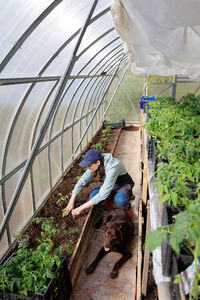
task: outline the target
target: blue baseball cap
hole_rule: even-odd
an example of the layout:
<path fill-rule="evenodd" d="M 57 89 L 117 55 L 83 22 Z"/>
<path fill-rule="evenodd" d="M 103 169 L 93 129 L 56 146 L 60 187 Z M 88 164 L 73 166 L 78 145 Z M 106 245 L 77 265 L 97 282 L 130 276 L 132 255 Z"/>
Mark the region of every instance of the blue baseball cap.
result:
<path fill-rule="evenodd" d="M 102 157 L 102 156 L 101 152 L 95 149 L 90 149 L 89 152 L 88 150 L 84 156 L 84 159 L 78 164 L 82 167 L 86 167 L 92 163 L 97 161 L 101 159 Z"/>

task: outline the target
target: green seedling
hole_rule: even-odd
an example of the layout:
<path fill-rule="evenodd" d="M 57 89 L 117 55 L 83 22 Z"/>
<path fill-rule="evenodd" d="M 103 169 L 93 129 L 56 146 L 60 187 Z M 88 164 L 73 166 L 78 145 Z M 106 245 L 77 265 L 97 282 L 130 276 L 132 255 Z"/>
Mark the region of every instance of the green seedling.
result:
<path fill-rule="evenodd" d="M 60 197 L 59 198 L 56 203 L 57 204 L 60 206 L 62 206 L 62 204 L 66 201 L 64 200 L 68 200 L 69 197 L 66 195 L 61 194 L 63 193 L 59 193 L 56 195 Z"/>
<path fill-rule="evenodd" d="M 62 212 L 62 216 L 63 218 L 69 215 L 70 211 L 63 209 Z"/>
<path fill-rule="evenodd" d="M 81 174 L 80 176 L 76 176 L 76 179 L 78 182 L 81 177 Z"/>
<path fill-rule="evenodd" d="M 105 136 L 110 136 L 111 134 L 112 126 L 107 126 L 106 128 L 102 130 L 102 134 L 105 138 Z"/>
<path fill-rule="evenodd" d="M 32 296 L 36 293 L 41 293 L 45 291 L 48 284 L 51 279 L 55 278 L 55 270 L 60 267 L 61 263 L 60 255 L 62 254 L 62 247 L 58 247 L 53 254 L 53 248 L 52 233 L 57 232 L 54 226 L 54 221 L 53 217 L 47 218 L 39 217 L 41 218 L 35 218 L 34 221 L 37 225 L 42 222 L 41 226 L 43 230 L 41 233 L 41 239 L 37 238 L 38 245 L 35 250 L 28 248 L 28 242 L 19 242 L 18 249 L 10 259 L 0 266 L 0 289 L 1 293 L 13 293 L 25 296 Z"/>
<path fill-rule="evenodd" d="M 103 143 L 98 142 L 100 143 L 97 143 L 91 146 L 91 148 L 93 148 L 100 151 L 100 152 L 104 152 L 104 150 L 102 144 Z"/>
<path fill-rule="evenodd" d="M 73 247 L 67 244 L 65 246 L 66 249 L 68 254 L 71 255 L 73 251 Z"/>

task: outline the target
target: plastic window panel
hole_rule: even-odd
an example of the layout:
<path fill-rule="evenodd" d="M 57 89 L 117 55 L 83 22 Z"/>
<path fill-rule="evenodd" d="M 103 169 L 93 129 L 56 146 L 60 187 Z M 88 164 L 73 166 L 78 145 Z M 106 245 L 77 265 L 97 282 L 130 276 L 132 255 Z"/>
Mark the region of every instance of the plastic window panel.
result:
<path fill-rule="evenodd" d="M 157 85 L 148 85 L 147 92 L 148 90 L 148 95 L 157 95 L 161 93 L 166 87 L 166 85 L 162 85 L 158 84 L 159 85 L 155 84 Z M 164 96 L 168 97 L 172 95 L 172 87 L 171 87 L 169 88 L 165 91 L 165 92 L 160 95 L 160 96 Z"/>
<path fill-rule="evenodd" d="M 60 105 L 65 107 L 66 104 L 65 104 L 64 100 L 63 100 L 65 96 L 65 92 L 64 92 L 62 97 L 60 100 L 59 104 L 51 121 L 49 127 L 48 125 L 47 131 L 44 138 L 41 146 L 43 146 L 47 143 L 48 143 L 50 139 L 56 135 L 56 133 L 60 132 L 60 127 L 58 131 L 56 128 L 59 127 L 55 125 L 55 119 L 57 118 L 57 113 L 59 110 Z M 43 124 L 45 118 L 51 105 L 57 91 L 58 85 L 53 92 L 49 97 L 46 94 L 45 102 L 46 104 L 46 98 L 48 101 L 46 105 L 45 104 L 45 108 L 43 111 L 41 116 L 40 117 L 39 124 L 37 127 L 37 134 L 41 133 L 40 132 L 40 129 Z M 65 88 L 65 91 L 68 90 L 71 80 L 68 80 L 67 84 Z M 68 101 L 69 103 L 69 99 L 67 98 L 66 98 L 66 102 Z M 55 126 L 55 129 L 54 127 Z"/>
<path fill-rule="evenodd" d="M 64 169 L 66 170 L 72 162 L 71 158 L 72 152 L 72 144 L 71 133 L 71 129 L 69 129 L 63 133 L 63 153 Z"/>
<path fill-rule="evenodd" d="M 85 130 L 87 125 L 86 122 L 86 116 L 85 119 L 84 117 L 80 123 L 80 129 L 79 127 L 80 133 L 80 137 L 82 137 L 82 133 L 83 134 Z M 81 145 L 81 149 L 85 149 L 85 148 L 87 145 L 87 134 L 86 134 L 83 140 Z"/>
<path fill-rule="evenodd" d="M 73 130 L 73 135 L 72 137 L 73 141 L 72 145 L 73 143 L 73 151 L 74 151 L 80 140 L 80 132 L 79 130 L 80 126 L 80 122 L 79 122 L 75 124 L 74 123 Z M 74 157 L 75 160 L 76 158 L 80 153 L 80 146 L 79 148 L 75 154 Z"/>
<path fill-rule="evenodd" d="M 43 201 L 48 194 L 50 190 L 50 179 L 49 170 L 48 153 L 48 149 L 46 149 L 41 152 L 36 157 L 34 161 L 32 169 L 33 179 L 34 192 L 36 205 L 36 209 L 40 206 Z"/>
<path fill-rule="evenodd" d="M 0 242 L 0 258 L 5 254 L 9 247 L 7 241 L 7 239 L 6 230 Z"/>
<path fill-rule="evenodd" d="M 142 94 L 144 81 L 142 78 L 126 78 L 126 76 L 122 82 L 126 88 L 126 90 L 134 105 L 138 112 L 138 115 L 136 115 L 127 98 L 122 88 L 120 86 L 106 115 L 106 119 L 113 121 L 120 120 L 124 118 L 128 121 L 139 121 L 139 117 L 140 113 L 139 103 L 138 98 L 139 100 Z M 106 104 L 108 103 L 118 84 L 119 80 L 119 78 L 115 78 L 110 88 L 106 97 Z"/>
<path fill-rule="evenodd" d="M 109 6 L 111 6 L 113 2 L 113 0 L 103 0 L 99 1 L 96 7 L 96 10 L 94 10 L 98 12 L 103 10 Z"/>
<path fill-rule="evenodd" d="M 90 89 L 89 93 L 87 97 L 87 102 L 86 100 L 85 106 L 84 113 L 87 113 L 90 109 L 94 107 L 92 104 L 95 98 L 95 96 L 93 94 L 97 92 L 96 87 L 97 89 L 98 84 L 101 80 L 101 78 L 98 78 L 95 83 L 94 80 L 92 81 L 90 85 Z"/>
<path fill-rule="evenodd" d="M 14 85 L 16 86 L 1 86 L 0 89 L 1 106 L 0 113 L 0 171 L 2 167 L 3 157 L 3 156 L 7 140 L 7 135 L 8 137 L 10 126 L 11 128 L 12 121 L 15 115 L 17 107 L 18 107 L 24 94 L 24 90 L 27 89 L 27 85 L 22 85 L 18 86 Z"/>
<path fill-rule="evenodd" d="M 180 99 L 180 98 L 188 93 L 194 93 L 199 86 L 200 84 L 200 82 L 195 82 L 197 83 L 178 83 L 176 86 L 176 99 Z M 196 94 L 196 96 L 200 94 L 200 89 Z M 171 90 L 170 88 L 169 90 Z"/>
<path fill-rule="evenodd" d="M 39 109 L 46 96 L 46 94 L 52 84 L 53 83 L 37 83 L 31 93 L 27 99 L 19 115 L 12 133 L 12 136 L 10 142 L 8 151 L 8 155 L 6 165 L 6 174 L 28 157 L 31 146 L 31 138 L 34 130 L 34 126 L 37 119 Z"/>
<path fill-rule="evenodd" d="M 109 29 L 113 28 L 114 26 L 114 25 L 109 12 L 99 18 L 93 23 L 89 25 L 85 34 L 79 50 L 79 54 L 94 41 L 105 32 Z M 96 46 L 96 52 L 100 51 L 99 50 L 98 46 L 97 48 Z M 115 34 L 116 36 L 116 33 Z"/>
<path fill-rule="evenodd" d="M 92 139 L 93 135 L 92 134 L 92 123 L 90 127 L 89 126 L 87 137 L 88 135 L 88 142 Z M 91 112 L 88 116 L 86 123 L 88 124 L 89 120 L 91 119 L 93 114 Z"/>
<path fill-rule="evenodd" d="M 62 102 L 56 117 L 57 123 L 57 125 L 54 125 L 54 129 L 55 127 L 56 126 L 62 128 L 63 123 L 64 121 L 64 127 L 71 125 L 73 118 L 74 112 L 76 108 L 77 104 L 79 100 L 79 96 L 84 88 L 84 84 L 83 86 L 82 83 L 89 80 L 87 79 L 76 79 L 71 86 L 67 92 Z"/>
<path fill-rule="evenodd" d="M 0 57 L 0 62 L 4 58 L 17 41 L 26 30 L 42 12 L 53 1 L 51 0 L 41 1 L 41 4 L 38 0 L 29 1 L 25 1 L 21 0 L 17 1 L 9 0 L 1 0 L 0 5 L 1 14 L 0 23 L 0 29 L 1 27 L 0 36 L 0 42 L 1 46 Z"/>
<path fill-rule="evenodd" d="M 60 138 L 57 138 L 54 142 L 50 144 L 49 148 L 50 158 L 51 173 L 52 179 L 52 186 L 54 186 L 58 181 L 62 175 L 61 164 L 61 153 L 60 142 Z"/>
<path fill-rule="evenodd" d="M 99 53 L 84 69 L 81 73 L 82 74 L 86 74 L 90 72 L 93 68 L 92 74 L 95 74 L 97 69 L 98 69 L 105 63 L 105 59 L 108 57 L 111 57 L 114 52 L 111 52 L 112 50 L 118 46 L 122 43 L 118 38 L 117 40 L 112 43 L 100 52 Z M 87 56 L 87 51 L 80 59 L 80 66 L 83 60 L 84 61 L 89 60 L 89 59 Z M 117 37 L 111 37 L 111 39 L 108 43 L 107 41 L 104 46 L 107 44 L 109 44 L 110 41 L 116 38 Z M 119 49 L 118 47 L 115 51 L 117 52 Z M 110 52 L 112 53 L 111 55 Z"/>
<path fill-rule="evenodd" d="M 104 47 L 117 37 L 116 32 L 114 31 L 112 31 L 110 32 L 97 41 L 86 50 L 79 58 L 75 66 L 74 71 L 75 73 L 79 71 L 83 65 L 85 65 L 87 61 L 88 61 L 93 57 L 94 57 L 96 53 L 99 53 L 96 60 L 92 61 L 91 64 L 92 66 L 99 65 L 99 61 L 105 57 L 110 52 L 113 47 L 114 49 L 114 43 L 113 43 L 110 48 L 109 46 L 105 48 Z M 84 73 L 83 71 L 82 74 L 85 74 L 86 71 L 84 69 Z M 94 40 L 95 41 L 97 37 L 95 35 Z M 111 28 L 110 26 L 109 29 Z M 102 50 L 103 48 L 103 52 Z"/>
<path fill-rule="evenodd" d="M 7 75 L 15 77 L 16 74 L 20 74 L 20 76 L 32 76 L 36 75 L 41 68 L 46 62 L 47 57 L 51 57 L 62 44 L 66 41 L 66 37 L 70 37 L 77 29 L 81 28 L 90 9 L 90 5 L 88 6 L 83 2 L 73 2 L 63 1 L 56 7 L 54 9 L 39 25 L 31 34 L 21 47 L 15 54 L 3 71 L 2 75 L 5 76 Z M 69 55 L 65 56 L 66 66 L 67 64 L 66 57 L 69 57 Z M 56 69 L 54 68 L 54 75 Z M 79 16 L 77 19 L 77 15 Z"/>
<path fill-rule="evenodd" d="M 51 63 L 48 67 L 43 74 L 43 76 L 61 75 L 65 72 L 66 68 L 69 63 L 71 59 L 71 56 L 76 44 L 78 39 L 78 34 L 56 57 Z M 75 74 L 74 69 L 72 71 L 72 75 Z M 65 40 L 69 39 L 65 37 Z"/>
<path fill-rule="evenodd" d="M 75 104 L 75 109 L 73 113 L 74 121 L 75 121 L 81 117 L 81 108 L 87 94 L 87 92 L 89 89 L 89 84 L 90 79 L 85 79 L 85 80 L 81 82 L 84 83 L 80 86 L 75 95 L 73 99 L 73 101 Z"/>
<path fill-rule="evenodd" d="M 11 241 L 14 241 L 14 234 L 18 234 L 24 227 L 33 215 L 33 207 L 32 194 L 30 177 L 29 175 L 21 193 L 13 212 L 11 217 L 9 221 L 9 225 L 11 237 Z M 22 170 L 20 170 L 8 180 L 5 183 L 5 192 L 6 204 L 8 208 L 8 206 L 13 196 L 16 187 L 18 183 L 21 176 Z"/>

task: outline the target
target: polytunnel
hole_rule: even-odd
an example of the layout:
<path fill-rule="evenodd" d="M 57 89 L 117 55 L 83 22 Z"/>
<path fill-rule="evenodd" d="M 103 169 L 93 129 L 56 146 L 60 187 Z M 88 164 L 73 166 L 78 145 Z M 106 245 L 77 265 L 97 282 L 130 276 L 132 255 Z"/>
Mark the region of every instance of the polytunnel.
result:
<path fill-rule="evenodd" d="M 200 74 L 199 62 L 200 32 L 199 15 L 200 5 L 198 1 L 158 1 L 94 0 L 81 1 L 59 0 L 29 1 L 1 0 L 0 67 L 0 137 L 0 204 L 0 255 L 1 259 L 0 280 L 0 294 L 3 299 L 71 299 L 162 299 L 198 299 L 199 253 L 199 203 L 200 107 L 199 84 Z M 104 241 L 103 229 L 94 228 L 102 208 L 97 205 L 85 212 L 84 221 L 71 232 L 66 224 L 64 229 L 70 241 L 62 257 L 67 253 L 67 259 L 55 279 L 51 272 L 55 270 L 56 260 L 46 277 L 55 285 L 46 284 L 46 289 L 41 294 L 27 274 L 28 287 L 21 286 L 19 280 L 12 281 L 8 271 L 4 271 L 4 266 L 10 261 L 9 256 L 15 254 L 20 244 L 19 238 L 35 229 L 38 242 L 48 236 L 51 240 L 59 225 L 47 234 L 39 223 L 53 216 L 46 213 L 45 207 L 50 202 L 56 218 L 67 224 L 67 219 L 78 224 L 77 217 L 63 215 L 63 211 L 70 199 L 72 190 L 82 175 L 80 166 L 77 174 L 73 171 L 89 148 L 95 148 L 103 153 L 105 149 L 122 162 L 135 183 L 133 190 L 134 197 L 130 199 L 131 217 L 134 227 L 131 249 L 132 258 L 121 267 L 117 278 L 110 279 L 111 264 L 119 257 L 111 252 L 93 274 L 85 276 L 85 268 Z M 151 231 L 158 234 L 146 242 Z M 178 227 L 179 223 L 186 225 L 183 229 Z M 78 231 L 77 244 L 73 240 Z M 34 290 L 32 294 L 29 289 L 32 285 Z M 37 247 L 31 239 L 30 245 Z M 91 192 L 94 186 L 89 182 Z M 53 262 L 48 261 L 46 268 Z M 85 197 L 90 198 L 85 190 Z M 65 189 L 68 184 L 71 190 Z M 64 246 L 58 243 L 57 248 Z"/>

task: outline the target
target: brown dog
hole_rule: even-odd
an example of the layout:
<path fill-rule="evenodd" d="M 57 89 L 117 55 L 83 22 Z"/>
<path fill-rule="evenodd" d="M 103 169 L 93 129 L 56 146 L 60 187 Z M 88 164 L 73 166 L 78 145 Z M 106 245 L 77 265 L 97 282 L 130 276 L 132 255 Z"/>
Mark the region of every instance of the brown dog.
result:
<path fill-rule="evenodd" d="M 128 259 L 132 257 L 131 252 L 126 248 L 131 239 L 133 235 L 133 223 L 131 219 L 123 208 L 118 206 L 112 209 L 108 216 L 104 220 L 105 230 L 104 247 L 101 248 L 95 259 L 92 263 L 86 270 L 86 274 L 91 274 L 95 269 L 99 261 L 107 254 L 112 251 L 121 253 L 122 257 L 116 262 L 110 275 L 111 278 L 115 278 L 118 274 L 120 268 Z M 103 222 L 99 221 L 95 227 L 99 226 Z"/>

